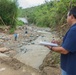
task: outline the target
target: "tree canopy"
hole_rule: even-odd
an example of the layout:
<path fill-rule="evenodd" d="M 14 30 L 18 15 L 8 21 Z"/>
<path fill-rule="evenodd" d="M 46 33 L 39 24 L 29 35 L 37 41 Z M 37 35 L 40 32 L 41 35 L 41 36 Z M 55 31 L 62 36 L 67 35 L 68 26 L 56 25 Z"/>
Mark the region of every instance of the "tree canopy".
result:
<path fill-rule="evenodd" d="M 11 28 L 15 27 L 14 28 L 16 27 L 16 23 L 17 13 L 18 5 L 17 4 L 17 0 L 0 0 L 0 25 L 5 25 L 3 24 L 13 27 Z"/>
<path fill-rule="evenodd" d="M 66 16 L 69 9 L 76 4 L 76 0 L 55 0 L 53 1 L 47 2 L 44 4 L 38 6 L 25 9 L 20 10 L 22 11 L 20 16 L 22 16 L 27 17 L 27 18 L 29 22 L 30 23 L 31 23 L 42 26 L 49 26 L 50 27 L 64 24 L 65 22 L 66 24 Z"/>

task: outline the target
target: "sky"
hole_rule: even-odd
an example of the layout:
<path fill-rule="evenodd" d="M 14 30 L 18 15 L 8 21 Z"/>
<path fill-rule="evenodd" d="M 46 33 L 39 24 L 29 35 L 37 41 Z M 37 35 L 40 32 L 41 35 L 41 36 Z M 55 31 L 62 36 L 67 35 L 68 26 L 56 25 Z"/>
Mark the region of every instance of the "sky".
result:
<path fill-rule="evenodd" d="M 39 5 L 45 3 L 45 0 L 18 0 L 19 6 L 19 7 L 26 8 Z"/>

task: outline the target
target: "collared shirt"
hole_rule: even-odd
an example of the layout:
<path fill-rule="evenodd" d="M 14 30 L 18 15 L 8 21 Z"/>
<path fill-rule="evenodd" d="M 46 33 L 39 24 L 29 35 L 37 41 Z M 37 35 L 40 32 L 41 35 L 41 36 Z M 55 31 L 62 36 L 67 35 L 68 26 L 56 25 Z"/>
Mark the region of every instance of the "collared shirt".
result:
<path fill-rule="evenodd" d="M 69 53 L 65 55 L 66 54 L 61 54 L 61 68 L 67 72 L 68 74 L 69 75 L 76 75 L 76 24 L 75 24 L 73 25 L 72 25 L 66 34 L 63 39 L 62 47 L 65 49 L 69 51 Z"/>

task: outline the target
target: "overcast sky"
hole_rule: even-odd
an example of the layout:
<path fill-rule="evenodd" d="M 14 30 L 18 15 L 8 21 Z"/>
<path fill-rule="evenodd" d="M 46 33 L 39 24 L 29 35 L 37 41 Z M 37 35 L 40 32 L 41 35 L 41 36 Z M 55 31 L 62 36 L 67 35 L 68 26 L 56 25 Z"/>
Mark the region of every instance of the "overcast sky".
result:
<path fill-rule="evenodd" d="M 25 8 L 35 6 L 42 4 L 46 1 L 44 0 L 18 0 L 19 6 Z"/>

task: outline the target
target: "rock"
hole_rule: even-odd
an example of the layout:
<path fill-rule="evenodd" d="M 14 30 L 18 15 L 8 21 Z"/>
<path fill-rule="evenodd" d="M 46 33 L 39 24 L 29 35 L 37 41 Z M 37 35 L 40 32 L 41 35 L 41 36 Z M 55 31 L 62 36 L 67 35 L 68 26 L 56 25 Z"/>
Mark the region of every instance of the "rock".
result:
<path fill-rule="evenodd" d="M 0 57 L 10 57 L 5 54 L 1 53 L 0 53 Z"/>
<path fill-rule="evenodd" d="M 36 37 L 39 37 L 39 35 L 36 35 Z"/>
<path fill-rule="evenodd" d="M 10 57 L 12 57 L 16 55 L 16 51 L 14 50 L 9 50 L 11 51 L 4 53 Z"/>
<path fill-rule="evenodd" d="M 4 42 L 4 40 L 0 39 L 0 42 Z"/>
<path fill-rule="evenodd" d="M 31 44 L 36 44 L 33 42 L 31 42 Z"/>
<path fill-rule="evenodd" d="M 27 51 L 26 47 L 24 46 L 23 45 L 20 49 L 22 53 L 26 53 Z"/>
<path fill-rule="evenodd" d="M 5 47 L 1 47 L 3 48 L 0 48 L 0 51 L 3 52 L 8 52 L 9 50 L 9 49 Z"/>

